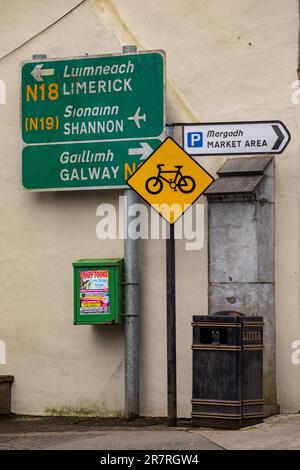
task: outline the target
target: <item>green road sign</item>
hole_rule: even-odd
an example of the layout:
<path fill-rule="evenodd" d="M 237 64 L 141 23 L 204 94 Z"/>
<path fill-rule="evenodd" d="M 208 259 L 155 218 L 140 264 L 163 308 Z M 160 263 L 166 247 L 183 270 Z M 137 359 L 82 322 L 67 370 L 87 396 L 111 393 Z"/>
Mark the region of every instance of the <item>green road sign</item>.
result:
<path fill-rule="evenodd" d="M 29 189 L 53 189 L 105 187 L 111 186 L 118 187 L 126 185 L 124 177 L 124 168 L 143 161 L 160 143 L 164 135 L 165 116 L 164 65 L 164 51 L 150 51 L 148 52 L 51 60 L 32 61 L 24 63 L 22 69 L 22 136 L 24 145 L 22 166 L 23 170 L 23 185 Z M 79 161 L 75 163 L 61 163 L 63 151 L 76 156 L 88 151 L 95 156 L 95 161 Z M 104 177 L 95 178 L 105 166 L 110 174 L 117 165 L 120 172 L 108 182 Z M 61 173 L 62 166 L 73 170 L 73 178 L 62 178 Z M 87 170 L 82 177 L 77 180 L 75 175 L 77 170 L 80 175 L 83 170 Z M 108 151 L 108 161 L 102 160 Z"/>
<path fill-rule="evenodd" d="M 25 188 L 39 190 L 44 189 L 91 188 L 106 188 L 125 187 L 127 179 L 132 175 L 147 156 L 161 144 L 161 140 L 151 139 L 153 140 L 130 141 L 91 142 L 71 144 L 57 144 L 28 146 L 23 149 L 23 157 L 22 166 L 23 184 Z"/>

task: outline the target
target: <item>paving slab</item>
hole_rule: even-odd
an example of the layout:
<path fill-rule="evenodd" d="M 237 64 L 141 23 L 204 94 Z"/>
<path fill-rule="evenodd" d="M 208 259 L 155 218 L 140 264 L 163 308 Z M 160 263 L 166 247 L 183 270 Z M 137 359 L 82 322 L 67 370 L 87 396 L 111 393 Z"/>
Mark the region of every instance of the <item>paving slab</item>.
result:
<path fill-rule="evenodd" d="M 267 419 L 262 423 L 258 425 L 232 431 L 228 430 L 205 430 L 202 428 L 190 432 L 204 436 L 225 449 L 232 450 L 300 450 L 300 414 L 285 415 L 281 414 Z"/>
<path fill-rule="evenodd" d="M 84 430 L 80 432 L 48 432 L 16 434 L 0 434 L 0 450 L 179 450 L 219 450 L 222 448 L 200 434 L 192 434 L 184 429 L 175 429 L 163 428 L 149 429 L 124 428 L 120 429 L 110 428 L 94 431 Z"/>

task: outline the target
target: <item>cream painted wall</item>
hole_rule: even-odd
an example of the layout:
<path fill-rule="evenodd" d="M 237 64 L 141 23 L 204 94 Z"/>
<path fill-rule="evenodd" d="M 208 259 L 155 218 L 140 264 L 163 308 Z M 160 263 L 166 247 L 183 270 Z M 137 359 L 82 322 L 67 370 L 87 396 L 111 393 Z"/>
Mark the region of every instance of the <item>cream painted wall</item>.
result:
<path fill-rule="evenodd" d="M 7 55 L 16 48 L 21 46 L 36 35 L 50 27 L 57 21 L 81 4 L 83 0 L 58 0 L 46 1 L 28 0 L 24 1 L 20 0 L 1 0 L 0 4 L 1 8 L 0 24 L 1 32 L 0 57 Z"/>
<path fill-rule="evenodd" d="M 296 0 L 167 0 L 88 0 L 67 14 L 80 1 L 44 2 L 51 14 L 45 22 L 45 12 L 35 7 L 41 3 L 34 0 L 24 1 L 5 1 L 0 21 L 1 54 L 6 56 L 0 60 L 0 78 L 7 84 L 7 105 L 0 105 L 0 203 L 2 218 L 0 229 L 0 279 L 2 306 L 0 310 L 1 338 L 7 342 L 7 366 L 1 366 L 0 373 L 13 373 L 16 379 L 13 388 L 13 409 L 15 413 L 43 414 L 49 410 L 78 412 L 84 408 L 92 413 L 116 413 L 123 408 L 123 328 L 91 327 L 76 327 L 72 325 L 72 261 L 78 258 L 110 256 L 123 256 L 123 241 L 99 241 L 96 237 L 96 208 L 102 201 L 117 204 L 118 193 L 106 191 L 33 194 L 23 190 L 20 181 L 19 103 L 19 63 L 37 52 L 47 53 L 49 57 L 118 52 L 124 43 L 136 43 L 139 49 L 165 48 L 167 55 L 168 87 L 168 119 L 174 121 L 197 121 L 281 119 L 291 131 L 292 140 L 284 154 L 276 158 L 276 285 L 278 384 L 278 399 L 283 411 L 299 411 L 300 367 L 291 364 L 291 341 L 300 338 L 299 289 L 299 109 L 291 103 L 291 82 L 296 79 L 297 54 L 298 13 Z M 165 242 L 152 240 L 141 242 L 141 413 L 147 415 L 166 415 L 166 393 L 164 261 Z M 207 263 L 206 248 L 198 252 L 184 251 L 184 243 L 180 241 L 177 250 L 178 282 L 178 395 L 180 416 L 189 416 L 191 392 L 191 315 L 207 312 Z M 219 157 L 203 158 L 203 164 L 213 173 L 224 160 Z"/>

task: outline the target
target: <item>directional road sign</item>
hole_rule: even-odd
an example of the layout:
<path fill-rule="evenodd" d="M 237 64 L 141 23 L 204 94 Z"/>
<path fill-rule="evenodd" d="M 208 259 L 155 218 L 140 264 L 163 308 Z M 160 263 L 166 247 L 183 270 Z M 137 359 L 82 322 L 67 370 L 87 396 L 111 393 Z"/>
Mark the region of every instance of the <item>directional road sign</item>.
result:
<path fill-rule="evenodd" d="M 165 56 L 162 50 L 136 53 L 118 54 L 25 62 L 22 67 L 22 137 L 24 146 L 22 164 L 24 186 L 29 189 L 59 189 L 113 187 L 124 187 L 130 172 L 134 172 L 136 168 L 163 140 L 165 121 Z"/>
<path fill-rule="evenodd" d="M 150 153 L 161 144 L 160 140 L 152 140 L 144 141 L 119 141 L 40 145 L 28 146 L 23 149 L 22 176 L 25 188 L 34 190 L 49 189 L 75 189 L 79 187 L 83 189 L 99 189 L 99 186 L 108 189 L 126 186 L 126 181 Z"/>
<path fill-rule="evenodd" d="M 128 185 L 133 189 L 171 224 L 172 224 L 195 202 L 214 180 L 212 176 L 205 170 L 191 157 L 171 138 L 167 138 L 161 145 L 137 170 L 127 181 Z"/>
<path fill-rule="evenodd" d="M 212 155 L 230 155 L 271 154 L 279 154 L 285 149 L 290 140 L 290 133 L 281 121 L 254 121 L 252 122 L 210 123 L 196 124 L 183 124 L 183 147 L 189 154 L 205 156 Z"/>

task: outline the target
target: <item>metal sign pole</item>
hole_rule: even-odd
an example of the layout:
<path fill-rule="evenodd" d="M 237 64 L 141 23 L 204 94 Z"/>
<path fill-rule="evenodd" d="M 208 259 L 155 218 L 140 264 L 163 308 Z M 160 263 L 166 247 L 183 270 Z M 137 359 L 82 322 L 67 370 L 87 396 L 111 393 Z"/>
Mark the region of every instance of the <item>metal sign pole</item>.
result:
<path fill-rule="evenodd" d="M 167 422 L 168 426 L 177 426 L 177 389 L 176 366 L 176 288 L 175 265 L 175 247 L 174 224 L 169 224 L 169 236 L 166 241 L 166 273 L 167 295 L 167 371 L 168 417 Z M 173 137 L 174 129 L 172 125 L 167 127 L 167 137 Z"/>
<path fill-rule="evenodd" d="M 138 203 L 139 198 L 136 192 L 131 189 L 124 190 L 125 202 L 125 224 L 124 228 L 125 232 L 124 250 L 125 266 L 124 298 L 125 310 L 125 335 L 124 339 L 125 357 L 125 414 L 127 418 L 132 419 L 139 416 L 139 280 L 138 257 L 138 240 L 132 238 L 129 229 L 131 217 L 130 212 L 130 208 L 133 204 Z M 138 48 L 134 45 L 125 45 L 122 50 L 123 53 L 136 52 Z"/>

